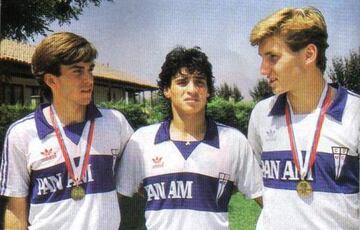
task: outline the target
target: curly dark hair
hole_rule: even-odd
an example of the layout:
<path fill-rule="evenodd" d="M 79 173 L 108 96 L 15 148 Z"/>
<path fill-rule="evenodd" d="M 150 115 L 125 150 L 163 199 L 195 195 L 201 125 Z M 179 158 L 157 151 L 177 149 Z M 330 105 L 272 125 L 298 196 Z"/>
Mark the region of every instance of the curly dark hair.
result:
<path fill-rule="evenodd" d="M 187 68 L 190 73 L 198 72 L 200 74 L 205 76 L 207 82 L 208 92 L 210 96 L 208 97 L 209 99 L 213 96 L 214 92 L 214 77 L 212 71 L 212 66 L 207 57 L 205 53 L 202 52 L 200 47 L 195 47 L 187 49 L 182 46 L 178 46 L 169 52 L 166 57 L 165 61 L 161 67 L 161 71 L 159 75 L 159 79 L 157 82 L 160 89 L 160 94 L 164 97 L 163 93 L 166 88 L 170 87 L 172 78 L 184 67 Z"/>

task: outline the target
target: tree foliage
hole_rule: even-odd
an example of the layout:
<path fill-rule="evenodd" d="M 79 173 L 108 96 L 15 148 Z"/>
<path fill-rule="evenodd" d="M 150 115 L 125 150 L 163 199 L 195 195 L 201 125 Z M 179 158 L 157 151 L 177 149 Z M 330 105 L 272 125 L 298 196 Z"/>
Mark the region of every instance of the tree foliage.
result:
<path fill-rule="evenodd" d="M 263 99 L 267 98 L 273 95 L 271 88 L 269 84 L 266 79 L 262 79 L 260 80 L 259 80 L 257 85 L 252 89 L 254 90 L 250 90 L 250 95 L 254 101 L 259 101 Z"/>
<path fill-rule="evenodd" d="M 359 52 L 350 52 L 350 53 L 349 57 L 339 58 L 334 58 L 332 61 L 332 67 L 329 71 L 328 74 L 329 77 L 333 82 L 345 87 L 350 90 L 358 94 L 360 94 L 360 47 L 358 51 Z"/>
<path fill-rule="evenodd" d="M 69 24 L 72 19 L 78 20 L 78 16 L 82 14 L 84 8 L 90 5 L 99 6 L 102 0 L 2 0 L 1 19 L 1 38 L 7 38 L 25 41 L 29 38 L 33 38 L 39 34 L 45 36 L 47 32 L 51 32 L 50 27 L 49 29 L 50 24 L 56 21 L 61 25 L 65 24 Z M 111 1 L 113 0 L 106 0 Z"/>
<path fill-rule="evenodd" d="M 226 83 L 222 83 L 219 88 L 218 86 L 215 90 L 215 94 L 216 96 L 224 99 L 227 100 L 233 99 L 235 102 L 240 101 L 243 99 L 241 92 L 236 85 L 234 85 L 231 87 Z"/>

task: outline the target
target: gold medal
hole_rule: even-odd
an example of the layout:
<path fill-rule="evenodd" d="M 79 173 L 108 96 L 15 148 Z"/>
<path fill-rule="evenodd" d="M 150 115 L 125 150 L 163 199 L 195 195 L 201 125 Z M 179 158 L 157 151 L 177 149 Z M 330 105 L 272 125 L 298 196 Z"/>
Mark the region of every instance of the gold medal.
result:
<path fill-rule="evenodd" d="M 72 188 L 71 193 L 71 198 L 76 201 L 83 199 L 85 195 L 85 192 L 83 188 L 79 186 L 76 186 Z"/>
<path fill-rule="evenodd" d="M 302 180 L 298 182 L 296 189 L 297 192 L 300 197 L 304 197 L 304 198 L 309 196 L 311 195 L 313 190 L 312 191 L 312 187 L 311 185 L 308 181 Z"/>

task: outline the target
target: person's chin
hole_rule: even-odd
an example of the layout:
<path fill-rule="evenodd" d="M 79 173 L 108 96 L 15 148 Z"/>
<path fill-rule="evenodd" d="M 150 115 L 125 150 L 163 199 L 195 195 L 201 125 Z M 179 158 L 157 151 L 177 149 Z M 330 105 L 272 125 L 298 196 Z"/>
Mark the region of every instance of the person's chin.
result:
<path fill-rule="evenodd" d="M 89 98 L 85 98 L 81 100 L 79 100 L 79 104 L 86 106 L 86 105 L 90 104 L 91 100 L 92 101 L 91 97 Z"/>

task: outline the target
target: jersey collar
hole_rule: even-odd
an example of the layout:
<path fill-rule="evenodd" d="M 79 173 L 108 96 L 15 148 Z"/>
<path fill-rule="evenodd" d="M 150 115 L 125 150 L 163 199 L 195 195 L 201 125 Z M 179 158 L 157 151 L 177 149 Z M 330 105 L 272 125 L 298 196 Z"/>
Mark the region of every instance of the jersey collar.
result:
<path fill-rule="evenodd" d="M 217 125 L 213 120 L 209 119 L 207 119 L 207 128 L 206 133 L 204 138 L 201 142 L 209 145 L 216 148 L 219 148 L 219 137 L 218 132 Z M 156 134 L 154 144 L 159 144 L 163 142 L 171 140 L 170 139 L 170 135 L 169 131 L 170 127 L 170 119 L 169 119 L 162 122 Z"/>
<path fill-rule="evenodd" d="M 35 112 L 35 122 L 37 130 L 38 135 L 40 139 L 43 139 L 48 135 L 54 131 L 53 127 L 48 123 L 43 113 L 43 109 L 51 105 L 48 103 L 44 103 L 39 106 Z M 86 121 L 94 119 L 102 116 L 102 114 L 101 113 L 93 103 L 92 103 L 87 106 L 86 111 L 85 119 Z M 70 126 L 74 126 L 73 129 L 78 129 L 78 128 L 82 129 L 85 125 L 85 121 L 84 123 L 81 123 L 68 126 L 71 130 Z"/>
<path fill-rule="evenodd" d="M 348 95 L 348 90 L 343 87 L 330 84 L 333 87 L 337 88 L 337 91 L 334 99 L 326 113 L 327 114 L 331 116 L 338 121 L 341 122 Z M 269 114 L 269 116 L 281 116 L 285 114 L 285 106 L 287 102 L 286 98 L 286 94 L 282 94 L 277 97 L 277 98 Z"/>

